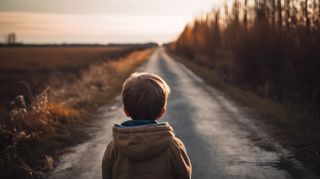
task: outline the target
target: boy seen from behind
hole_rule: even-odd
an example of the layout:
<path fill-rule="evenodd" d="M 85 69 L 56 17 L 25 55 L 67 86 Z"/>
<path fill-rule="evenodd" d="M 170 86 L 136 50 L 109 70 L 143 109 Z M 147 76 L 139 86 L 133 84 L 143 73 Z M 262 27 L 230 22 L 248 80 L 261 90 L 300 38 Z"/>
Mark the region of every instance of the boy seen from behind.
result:
<path fill-rule="evenodd" d="M 123 109 L 126 115 L 132 119 L 116 125 L 113 128 L 113 140 L 108 144 L 103 157 L 102 168 L 103 179 L 140 179 L 144 178 L 153 179 L 190 179 L 191 175 L 192 167 L 184 145 L 181 140 L 175 137 L 173 129 L 168 123 L 157 121 L 162 117 L 166 110 L 167 99 L 170 92 L 170 88 L 163 79 L 156 75 L 145 73 L 134 73 L 125 81 L 122 87 L 122 93 Z"/>

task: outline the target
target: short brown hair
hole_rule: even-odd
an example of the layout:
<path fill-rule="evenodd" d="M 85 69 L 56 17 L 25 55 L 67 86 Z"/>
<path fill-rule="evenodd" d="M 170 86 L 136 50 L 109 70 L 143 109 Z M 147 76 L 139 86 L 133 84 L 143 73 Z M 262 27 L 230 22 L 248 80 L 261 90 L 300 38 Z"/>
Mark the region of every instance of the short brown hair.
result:
<path fill-rule="evenodd" d="M 166 82 L 160 77 L 154 74 L 146 73 L 134 73 L 123 83 L 122 90 L 122 99 L 124 107 L 129 116 L 133 119 L 146 119 L 155 120 L 160 114 L 163 109 L 166 105 L 168 96 L 170 92 L 170 89 Z"/>

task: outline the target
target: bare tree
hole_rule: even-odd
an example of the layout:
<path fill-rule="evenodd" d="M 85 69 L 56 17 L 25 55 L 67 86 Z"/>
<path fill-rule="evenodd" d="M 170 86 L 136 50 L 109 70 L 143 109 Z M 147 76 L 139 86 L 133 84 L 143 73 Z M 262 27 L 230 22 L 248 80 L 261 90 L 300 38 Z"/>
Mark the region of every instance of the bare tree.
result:
<path fill-rule="evenodd" d="M 278 0 L 277 4 L 278 10 L 278 20 L 277 18 L 278 22 L 278 30 L 281 31 L 282 29 L 282 9 L 281 0 Z"/>
<path fill-rule="evenodd" d="M 233 21 L 236 23 L 239 23 L 239 18 L 240 4 L 238 0 L 234 0 L 232 8 Z"/>
<path fill-rule="evenodd" d="M 318 7 L 317 2 L 316 0 L 313 0 L 312 9 L 313 7 L 312 12 L 313 26 L 313 30 L 315 31 L 319 29 L 319 18 L 317 14 L 318 13 L 317 10 Z"/>
<path fill-rule="evenodd" d="M 246 29 L 247 27 L 248 19 L 247 15 L 248 11 L 248 0 L 244 0 L 244 16 L 243 20 L 245 27 Z"/>
<path fill-rule="evenodd" d="M 16 43 L 16 34 L 13 32 L 8 34 L 5 36 L 5 42 L 9 45 L 17 44 Z"/>
<path fill-rule="evenodd" d="M 275 30 L 275 13 L 276 9 L 275 4 L 275 0 L 271 0 L 271 10 L 272 8 L 271 13 L 272 27 L 273 30 Z"/>
<path fill-rule="evenodd" d="M 291 17 L 290 14 L 290 0 L 285 0 L 285 23 L 287 34 L 290 30 L 290 23 L 289 21 Z"/>
<path fill-rule="evenodd" d="M 309 33 L 310 31 L 310 19 L 308 9 L 308 0 L 305 0 L 304 10 L 304 14 L 306 21 L 306 32 Z"/>

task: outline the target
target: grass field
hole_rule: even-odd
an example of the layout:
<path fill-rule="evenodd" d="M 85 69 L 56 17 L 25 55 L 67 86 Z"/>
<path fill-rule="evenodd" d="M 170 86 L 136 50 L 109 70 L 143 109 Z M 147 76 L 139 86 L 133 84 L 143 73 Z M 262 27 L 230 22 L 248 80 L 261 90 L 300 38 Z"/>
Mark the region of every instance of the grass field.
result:
<path fill-rule="evenodd" d="M 2 84 L 0 87 L 0 103 L 7 103 L 16 96 L 22 94 L 22 95 L 26 94 L 26 83 L 30 86 L 32 93 L 38 93 L 48 86 L 53 76 L 62 78 L 65 80 L 71 80 L 78 77 L 82 70 L 84 70 L 89 66 L 125 56 L 135 50 L 142 49 L 142 46 L 136 46 L 131 46 L 42 46 L 10 47 L 6 47 L 0 48 L 0 83 Z"/>
<path fill-rule="evenodd" d="M 61 47 L 26 47 L 18 48 L 20 47 L 8 48 L 0 48 L 0 72 L 34 71 L 49 70 L 66 69 L 82 67 L 92 63 L 101 62 L 99 61 L 107 60 L 111 58 L 118 57 L 132 51 L 132 48 L 116 47 L 78 47 Z"/>

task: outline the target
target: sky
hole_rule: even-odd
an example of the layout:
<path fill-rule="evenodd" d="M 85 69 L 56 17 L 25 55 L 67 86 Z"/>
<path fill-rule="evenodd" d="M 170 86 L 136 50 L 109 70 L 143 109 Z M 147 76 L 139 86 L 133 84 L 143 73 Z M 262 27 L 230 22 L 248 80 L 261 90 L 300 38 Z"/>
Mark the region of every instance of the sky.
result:
<path fill-rule="evenodd" d="M 5 35 L 11 32 L 15 32 L 17 36 L 17 41 L 25 43 L 138 43 L 151 42 L 163 43 L 175 40 L 183 29 L 185 25 L 193 20 L 196 16 L 200 16 L 208 12 L 214 7 L 220 6 L 225 2 L 222 0 L 0 0 L 0 31 L 1 41 L 4 41 Z"/>

